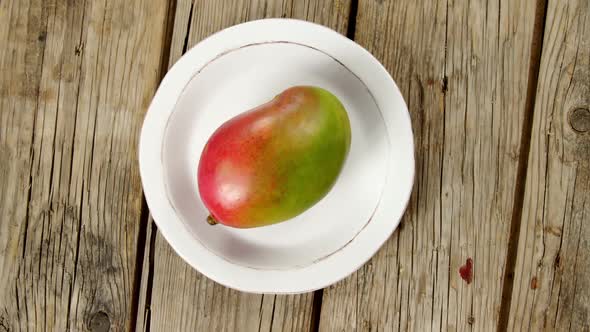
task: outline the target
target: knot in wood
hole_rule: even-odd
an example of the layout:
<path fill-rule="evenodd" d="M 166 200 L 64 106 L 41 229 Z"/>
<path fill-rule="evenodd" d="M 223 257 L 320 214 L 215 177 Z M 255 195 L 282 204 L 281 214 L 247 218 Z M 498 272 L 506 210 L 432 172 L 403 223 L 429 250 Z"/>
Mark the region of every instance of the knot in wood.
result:
<path fill-rule="evenodd" d="M 89 330 L 93 332 L 108 332 L 110 329 L 110 319 L 108 315 L 108 314 L 103 311 L 98 311 L 92 315 L 89 325 Z"/>
<path fill-rule="evenodd" d="M 590 110 L 587 108 L 575 108 L 570 114 L 569 121 L 572 128 L 577 132 L 584 133 L 590 131 Z"/>

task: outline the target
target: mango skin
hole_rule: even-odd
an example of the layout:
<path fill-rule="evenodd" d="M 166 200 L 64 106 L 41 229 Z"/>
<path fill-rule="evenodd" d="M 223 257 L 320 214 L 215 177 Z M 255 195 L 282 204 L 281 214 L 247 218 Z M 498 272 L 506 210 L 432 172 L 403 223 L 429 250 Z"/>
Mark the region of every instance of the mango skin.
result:
<path fill-rule="evenodd" d="M 211 215 L 208 221 L 238 228 L 248 228 L 264 226 L 288 220 L 300 214 L 315 204 L 330 191 L 342 169 L 350 148 L 351 132 L 349 118 L 341 102 L 331 93 L 321 88 L 309 86 L 296 86 L 286 90 L 267 103 L 240 114 L 221 125 L 208 140 L 199 161 L 197 178 L 200 196 Z"/>

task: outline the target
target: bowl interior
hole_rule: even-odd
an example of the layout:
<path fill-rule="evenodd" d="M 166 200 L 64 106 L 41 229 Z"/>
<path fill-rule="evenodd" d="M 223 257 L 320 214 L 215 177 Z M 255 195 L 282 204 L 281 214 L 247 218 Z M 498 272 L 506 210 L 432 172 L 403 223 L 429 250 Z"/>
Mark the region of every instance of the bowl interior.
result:
<path fill-rule="evenodd" d="M 388 135 L 382 115 L 373 97 L 361 80 L 334 58 L 309 46 L 287 42 L 269 42 L 249 45 L 225 52 L 208 63 L 195 74 L 183 91 L 167 123 L 162 148 L 162 163 L 167 196 L 177 215 L 195 239 L 213 253 L 232 263 L 258 269 L 283 270 L 306 266 L 330 256 L 348 244 L 370 221 L 379 203 L 384 187 L 390 153 Z M 315 85 L 329 90 L 339 98 L 347 110 L 351 122 L 352 140 L 350 153 L 336 184 L 325 198 L 302 214 L 283 223 L 254 229 L 234 229 L 221 225 L 211 226 L 205 221 L 208 213 L 199 197 L 196 178 L 199 157 L 208 138 L 221 124 L 236 115 L 268 101 L 287 88 L 295 85 Z"/>

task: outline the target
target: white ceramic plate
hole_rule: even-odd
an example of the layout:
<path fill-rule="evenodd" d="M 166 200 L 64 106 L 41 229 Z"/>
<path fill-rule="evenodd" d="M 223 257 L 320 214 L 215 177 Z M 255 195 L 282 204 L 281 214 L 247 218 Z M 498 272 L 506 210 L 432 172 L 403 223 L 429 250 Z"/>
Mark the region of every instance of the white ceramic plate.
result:
<path fill-rule="evenodd" d="M 238 290 L 257 293 L 299 293 L 323 288 L 351 274 L 369 259 L 389 237 L 400 221 L 410 196 L 414 174 L 413 139 L 410 118 L 401 93 L 388 73 L 372 55 L 352 41 L 330 29 L 303 21 L 284 19 L 266 19 L 233 26 L 207 38 L 187 52 L 171 69 L 163 80 L 145 117 L 140 140 L 139 155 L 141 176 L 147 203 L 160 231 L 177 253 L 194 268 L 219 283 Z M 351 149 L 343 170 L 331 192 L 317 204 L 296 218 L 276 225 L 251 229 L 234 229 L 221 225 L 209 226 L 206 221 L 208 213 L 199 197 L 196 176 L 199 157 L 208 138 L 223 122 L 240 113 L 266 102 L 285 89 L 295 85 L 315 85 L 329 90 L 340 99 L 348 112 L 352 130 Z"/>

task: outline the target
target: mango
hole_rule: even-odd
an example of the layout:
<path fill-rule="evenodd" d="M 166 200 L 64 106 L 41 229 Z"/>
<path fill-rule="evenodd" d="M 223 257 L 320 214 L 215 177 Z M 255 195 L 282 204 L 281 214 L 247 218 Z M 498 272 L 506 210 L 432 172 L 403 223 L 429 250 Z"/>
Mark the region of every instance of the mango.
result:
<path fill-rule="evenodd" d="M 295 86 L 284 91 L 268 102 L 236 116 L 221 125 L 207 141 L 199 161 L 197 179 L 200 196 L 210 215 L 207 221 L 211 224 L 219 223 L 236 228 L 253 228 L 283 222 L 301 214 L 322 199 L 333 187 L 345 163 L 351 145 L 351 128 L 346 110 L 336 96 L 322 88 L 310 86 Z"/>

